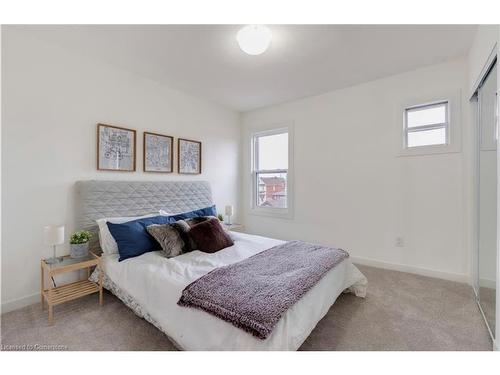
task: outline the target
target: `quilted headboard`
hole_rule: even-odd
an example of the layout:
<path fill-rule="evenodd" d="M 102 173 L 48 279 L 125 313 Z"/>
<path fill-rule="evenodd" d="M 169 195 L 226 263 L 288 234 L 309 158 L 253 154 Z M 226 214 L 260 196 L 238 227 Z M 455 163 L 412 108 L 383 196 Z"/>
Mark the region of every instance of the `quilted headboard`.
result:
<path fill-rule="evenodd" d="M 206 207 L 213 204 L 210 186 L 207 181 L 108 181 L 91 180 L 76 182 L 77 200 L 77 218 L 76 222 L 79 229 L 89 230 L 94 234 L 90 246 L 90 250 L 100 250 L 98 238 L 98 231 L 96 220 L 103 217 L 136 216 L 157 212 L 161 209 L 171 213 L 178 213 Z"/>

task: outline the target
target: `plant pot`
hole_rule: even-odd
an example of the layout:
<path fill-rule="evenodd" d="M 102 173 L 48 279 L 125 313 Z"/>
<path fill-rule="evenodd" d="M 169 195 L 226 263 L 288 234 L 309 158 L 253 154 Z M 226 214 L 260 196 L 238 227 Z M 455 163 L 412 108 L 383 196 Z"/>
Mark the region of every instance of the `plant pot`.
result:
<path fill-rule="evenodd" d="M 73 258 L 82 258 L 88 256 L 89 248 L 89 243 L 87 242 L 88 243 L 78 244 L 70 244 L 70 257 Z"/>

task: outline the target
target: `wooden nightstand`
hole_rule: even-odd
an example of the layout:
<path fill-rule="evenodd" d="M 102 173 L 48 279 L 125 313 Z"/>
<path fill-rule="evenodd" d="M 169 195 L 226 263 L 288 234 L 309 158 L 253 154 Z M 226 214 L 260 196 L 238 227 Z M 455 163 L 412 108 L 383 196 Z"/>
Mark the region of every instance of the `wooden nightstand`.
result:
<path fill-rule="evenodd" d="M 227 230 L 241 232 L 244 230 L 244 226 L 243 224 L 239 224 L 235 223 L 231 224 L 223 223 L 224 226 Z"/>
<path fill-rule="evenodd" d="M 41 263 L 41 297 L 42 309 L 45 309 L 45 301 L 48 305 L 48 319 L 49 325 L 53 325 L 53 306 L 78 298 L 94 293 L 99 292 L 99 304 L 103 305 L 102 272 L 99 273 L 99 282 L 95 283 L 88 280 L 91 267 L 96 267 L 101 271 L 101 258 L 90 252 L 87 257 L 76 259 L 70 258 L 70 256 L 64 256 L 61 262 L 54 264 L 47 264 L 42 258 Z M 87 278 L 79 281 L 54 287 L 52 281 L 52 277 L 59 274 L 87 268 Z M 48 276 L 48 289 L 45 289 L 45 276 Z"/>

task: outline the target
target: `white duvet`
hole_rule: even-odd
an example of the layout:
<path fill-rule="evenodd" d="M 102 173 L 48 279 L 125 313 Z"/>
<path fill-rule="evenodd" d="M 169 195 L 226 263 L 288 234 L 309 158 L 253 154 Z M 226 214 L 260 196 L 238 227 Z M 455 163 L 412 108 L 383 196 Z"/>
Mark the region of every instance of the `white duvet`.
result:
<path fill-rule="evenodd" d="M 188 350 L 297 350 L 314 328 L 320 319 L 325 315 L 342 291 L 347 289 L 364 298 L 367 283 L 366 279 L 348 258 L 344 260 L 331 270 L 291 308 L 287 311 L 266 340 L 261 340 L 212 315 L 200 310 L 178 306 L 177 303 L 183 290 L 187 285 L 216 268 L 237 262 L 284 242 L 279 240 L 239 233 L 232 232 L 235 245 L 212 254 L 195 251 L 168 259 L 161 256 L 159 252 L 151 252 L 118 263 L 118 254 L 103 255 L 103 266 L 106 276 L 123 292 L 130 296 L 181 349 Z"/>

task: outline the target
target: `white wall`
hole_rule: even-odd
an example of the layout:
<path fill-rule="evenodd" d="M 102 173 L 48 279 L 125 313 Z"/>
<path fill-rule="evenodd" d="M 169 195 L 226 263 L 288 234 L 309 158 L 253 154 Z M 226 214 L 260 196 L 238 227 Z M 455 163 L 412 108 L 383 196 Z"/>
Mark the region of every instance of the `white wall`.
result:
<path fill-rule="evenodd" d="M 250 134 L 253 129 L 288 122 L 294 122 L 295 142 L 295 177 L 294 218 L 290 220 L 257 216 L 245 213 L 245 221 L 248 231 L 285 239 L 296 238 L 346 248 L 357 261 L 458 280 L 468 281 L 470 257 L 464 199 L 466 193 L 463 152 L 436 155 L 397 157 L 400 140 L 401 113 L 400 104 L 415 98 L 433 97 L 443 91 L 456 92 L 460 89 L 462 122 L 469 117 L 466 97 L 468 79 L 467 60 L 461 59 L 312 97 L 246 113 L 242 116 L 243 130 L 244 196 L 241 204 L 248 210 L 250 199 Z M 404 237 L 405 246 L 401 248 L 394 245 L 397 236 Z"/>
<path fill-rule="evenodd" d="M 96 61 L 87 60 L 84 55 L 78 56 L 43 42 L 31 39 L 17 29 L 2 27 L 2 34 L 2 207 L 2 306 L 4 310 L 12 309 L 37 300 L 39 288 L 39 257 L 50 256 L 50 249 L 43 246 L 42 226 L 52 223 L 66 223 L 68 236 L 74 229 L 74 184 L 76 180 L 91 179 L 148 180 L 201 179 L 211 181 L 216 204 L 220 207 L 226 204 L 237 204 L 239 183 L 239 149 L 240 137 L 238 113 L 170 89 L 151 81 Z M 203 141 L 203 175 L 193 176 L 147 174 L 142 172 L 142 134 L 144 130 Z M 120 125 L 138 130 L 137 149 L 137 172 L 96 172 L 96 126 L 98 122 Z M 68 252 L 67 246 L 61 252 Z"/>
<path fill-rule="evenodd" d="M 488 58 L 494 51 L 495 45 L 499 39 L 499 25 L 480 25 L 478 29 L 472 45 L 470 49 L 468 57 L 469 69 L 469 93 L 472 94 L 471 91 L 474 85 L 480 77 L 482 71 Z"/>

